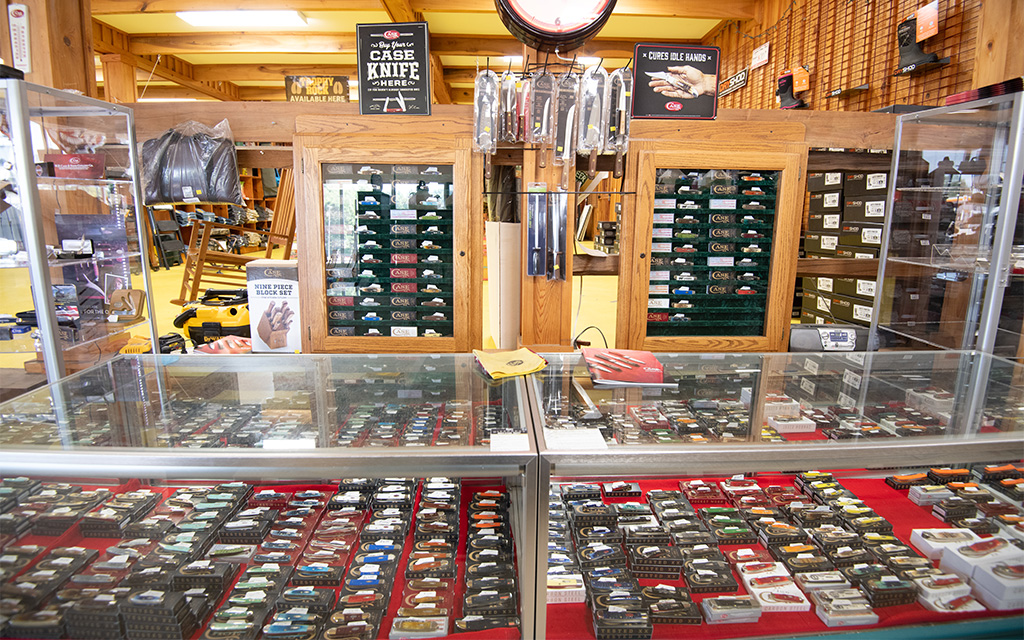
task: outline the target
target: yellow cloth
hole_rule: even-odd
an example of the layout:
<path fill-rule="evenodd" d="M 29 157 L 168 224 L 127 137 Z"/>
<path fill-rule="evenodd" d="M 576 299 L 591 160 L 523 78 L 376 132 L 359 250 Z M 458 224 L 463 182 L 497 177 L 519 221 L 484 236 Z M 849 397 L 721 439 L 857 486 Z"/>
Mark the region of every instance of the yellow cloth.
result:
<path fill-rule="evenodd" d="M 472 351 L 475 357 L 490 377 L 495 380 L 513 376 L 530 374 L 543 369 L 547 363 L 543 358 L 527 348 L 521 348 L 514 351 L 486 352 L 478 350 Z"/>

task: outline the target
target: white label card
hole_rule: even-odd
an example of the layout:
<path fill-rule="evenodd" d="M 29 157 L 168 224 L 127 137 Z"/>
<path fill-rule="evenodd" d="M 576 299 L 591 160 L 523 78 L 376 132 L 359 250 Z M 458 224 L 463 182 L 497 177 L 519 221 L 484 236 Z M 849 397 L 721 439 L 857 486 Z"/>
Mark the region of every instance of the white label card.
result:
<path fill-rule="evenodd" d="M 861 384 L 862 380 L 862 376 L 859 375 L 850 370 L 846 370 L 843 375 L 843 382 L 851 386 L 856 389 L 860 389 Z"/>
<path fill-rule="evenodd" d="M 833 279 L 828 277 L 817 277 L 817 287 L 819 291 L 829 292 L 829 293 L 833 292 Z"/>

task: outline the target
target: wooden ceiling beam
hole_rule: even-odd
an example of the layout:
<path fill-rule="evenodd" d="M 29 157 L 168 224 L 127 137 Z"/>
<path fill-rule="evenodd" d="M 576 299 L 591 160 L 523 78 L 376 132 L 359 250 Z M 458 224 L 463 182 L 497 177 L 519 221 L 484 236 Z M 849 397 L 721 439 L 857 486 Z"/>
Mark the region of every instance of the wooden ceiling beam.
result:
<path fill-rule="evenodd" d="M 176 83 L 203 94 L 220 100 L 231 101 L 239 100 L 238 86 L 232 83 L 224 81 L 214 82 L 199 81 L 194 78 L 191 64 L 174 56 L 146 56 L 137 54 L 130 49 L 131 38 L 128 34 L 94 19 L 93 24 L 93 47 L 95 52 L 101 54 L 117 54 L 121 56 L 121 61 L 146 70 L 152 70 L 153 75 Z"/>
<path fill-rule="evenodd" d="M 193 73 L 196 80 L 213 82 L 222 81 L 232 81 L 236 82 L 249 81 L 265 82 L 269 83 L 282 82 L 285 76 L 298 75 L 350 76 L 354 79 L 357 75 L 357 67 L 352 65 L 298 64 L 292 65 L 286 64 L 226 64 L 222 65 L 193 65 Z"/>
<path fill-rule="evenodd" d="M 354 33 L 326 33 L 308 34 L 293 32 L 287 33 L 237 32 L 199 32 L 195 33 L 130 35 L 130 51 L 138 55 L 203 53 L 356 53 L 356 37 Z M 451 34 L 431 34 L 430 39 L 430 52 L 440 55 L 486 56 L 517 56 L 522 54 L 522 44 L 510 36 L 471 36 Z M 606 39 L 598 38 L 591 41 L 578 51 L 579 55 L 612 58 L 632 58 L 635 41 L 623 39 Z M 699 44 L 699 40 L 662 40 L 658 42 L 678 44 Z"/>
<path fill-rule="evenodd" d="M 91 14 L 96 15 L 136 13 L 174 13 L 180 11 L 241 10 L 285 10 L 312 11 L 351 10 L 355 11 L 380 10 L 380 0 L 217 0 L 215 7 L 211 7 L 210 0 L 91 0 Z"/>
<path fill-rule="evenodd" d="M 422 14 L 417 14 L 408 0 L 379 0 L 382 6 L 389 16 L 392 22 L 416 22 L 422 20 Z"/>
<path fill-rule="evenodd" d="M 711 3 L 704 0 L 618 0 L 613 14 L 621 16 L 673 17 L 719 19 L 737 19 L 742 20 L 755 18 L 759 0 L 717 0 Z M 412 5 L 418 12 L 469 13 L 495 13 L 494 0 L 413 0 Z M 302 0 L 292 0 L 297 4 L 301 4 Z"/>
<path fill-rule="evenodd" d="M 238 31 L 234 32 L 206 32 L 134 35 L 129 38 L 132 52 L 142 55 L 151 54 L 214 53 L 356 53 L 356 38 L 354 33 L 275 33 Z"/>
<path fill-rule="evenodd" d="M 704 0 L 618 0 L 614 13 L 623 16 L 671 17 L 745 20 L 755 18 L 758 0 L 718 0 L 711 2 Z M 218 0 L 216 8 L 220 10 L 292 10 L 305 11 L 364 10 L 379 10 L 386 0 Z M 211 9 L 209 0 L 91 0 L 93 15 L 136 13 L 171 13 L 179 11 L 202 11 Z M 412 0 L 407 2 L 414 13 L 436 12 L 443 13 L 495 13 L 494 0 Z M 404 18 L 396 21 L 413 21 Z"/>
<path fill-rule="evenodd" d="M 439 56 L 432 51 L 430 57 L 431 90 L 433 102 L 440 104 L 451 104 L 450 88 L 445 81 L 443 64 Z M 393 22 L 419 22 L 424 21 L 423 14 L 414 10 L 409 0 L 381 0 L 383 7 Z"/>

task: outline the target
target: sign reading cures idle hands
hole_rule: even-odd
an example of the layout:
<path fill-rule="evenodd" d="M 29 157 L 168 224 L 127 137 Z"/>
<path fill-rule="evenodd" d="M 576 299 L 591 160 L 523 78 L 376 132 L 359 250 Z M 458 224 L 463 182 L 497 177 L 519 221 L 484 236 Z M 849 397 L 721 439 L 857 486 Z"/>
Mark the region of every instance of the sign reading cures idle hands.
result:
<path fill-rule="evenodd" d="M 427 22 L 411 23 L 357 24 L 357 39 L 360 115 L 387 113 L 419 115 L 431 115 L 430 61 Z"/>

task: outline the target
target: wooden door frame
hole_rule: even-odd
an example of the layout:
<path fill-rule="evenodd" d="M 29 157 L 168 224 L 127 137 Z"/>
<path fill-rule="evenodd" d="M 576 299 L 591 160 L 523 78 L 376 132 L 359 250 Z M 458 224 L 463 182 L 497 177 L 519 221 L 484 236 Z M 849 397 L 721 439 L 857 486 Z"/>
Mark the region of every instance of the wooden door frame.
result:
<path fill-rule="evenodd" d="M 300 244 L 299 276 L 305 287 L 300 302 L 305 330 L 302 337 L 302 350 L 308 353 L 433 353 L 466 352 L 482 346 L 482 325 L 483 221 L 481 216 L 483 168 L 476 154 L 472 154 L 468 137 L 457 136 L 444 146 L 406 138 L 399 144 L 383 144 L 380 138 L 297 134 L 294 140 L 294 165 L 298 170 L 296 201 L 302 213 L 297 226 L 297 238 Z M 455 193 L 453 203 L 453 337 L 403 338 L 388 336 L 357 336 L 335 337 L 327 336 L 326 263 L 324 243 L 323 194 L 321 167 L 322 163 L 427 164 L 452 166 Z"/>
<path fill-rule="evenodd" d="M 632 224 L 624 224 L 620 241 L 621 255 L 617 313 L 616 348 L 685 352 L 708 351 L 733 352 L 787 351 L 798 255 L 807 157 L 806 144 L 794 142 L 750 144 L 746 142 L 710 141 L 647 141 L 634 144 L 627 183 L 636 193 Z M 690 167 L 704 169 L 772 170 L 781 172 L 772 242 L 769 284 L 764 332 L 761 336 L 711 336 L 647 337 L 647 307 L 650 270 L 651 234 L 655 194 L 655 174 L 658 167 Z"/>

